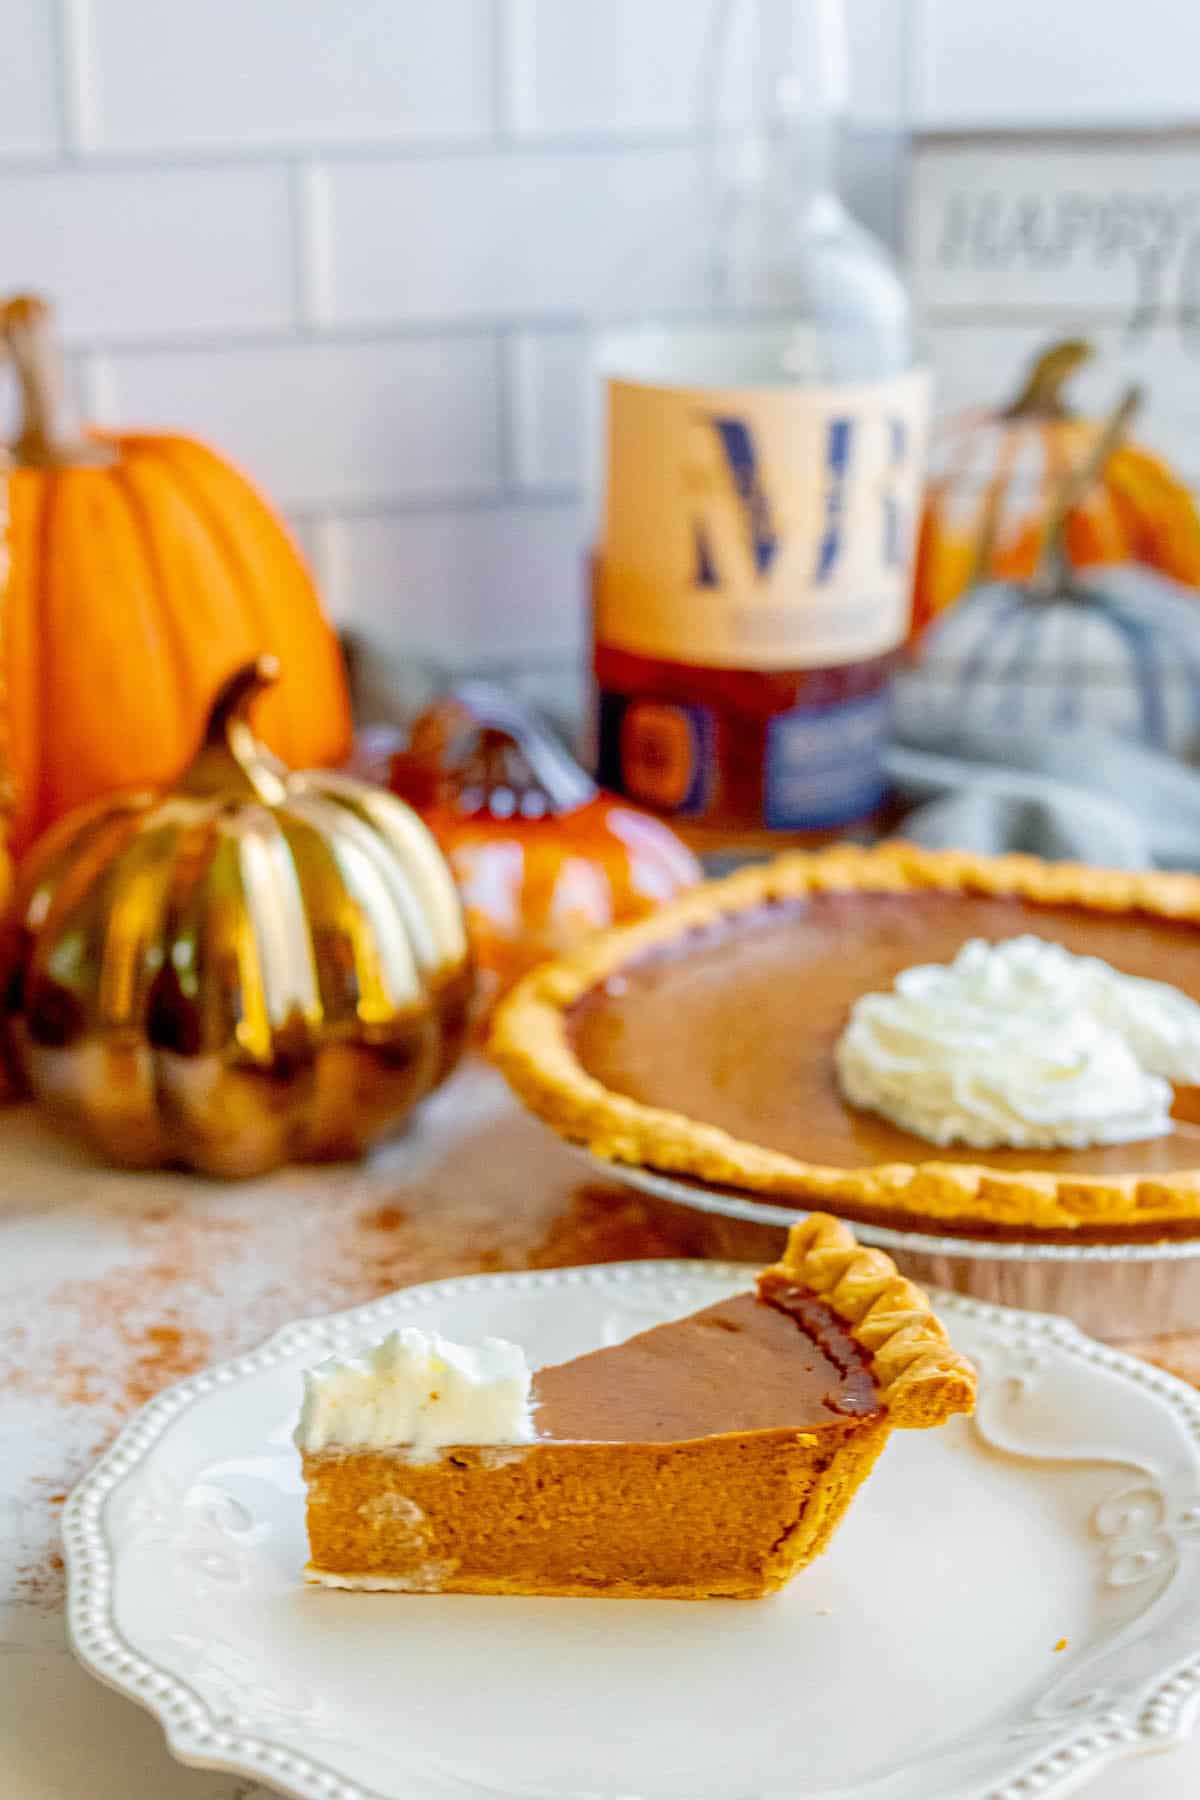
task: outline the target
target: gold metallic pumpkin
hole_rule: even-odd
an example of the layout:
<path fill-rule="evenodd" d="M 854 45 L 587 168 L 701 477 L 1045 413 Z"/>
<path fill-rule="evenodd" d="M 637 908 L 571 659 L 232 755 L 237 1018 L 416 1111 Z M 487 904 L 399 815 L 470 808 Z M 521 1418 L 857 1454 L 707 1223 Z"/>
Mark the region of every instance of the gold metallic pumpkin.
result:
<path fill-rule="evenodd" d="M 291 773 L 254 738 L 246 717 L 251 701 L 278 673 L 273 657 L 264 657 L 233 675 L 218 696 L 201 749 L 176 788 L 164 794 L 119 795 L 80 810 L 47 833 L 19 875 L 6 946 L 8 1049 L 37 1101 L 109 1159 L 131 1167 L 181 1163 L 215 1175 L 249 1177 L 288 1161 L 354 1157 L 398 1123 L 450 1070 L 465 1038 L 472 984 L 463 918 L 451 875 L 427 828 L 405 804 L 382 790 L 330 771 Z"/>

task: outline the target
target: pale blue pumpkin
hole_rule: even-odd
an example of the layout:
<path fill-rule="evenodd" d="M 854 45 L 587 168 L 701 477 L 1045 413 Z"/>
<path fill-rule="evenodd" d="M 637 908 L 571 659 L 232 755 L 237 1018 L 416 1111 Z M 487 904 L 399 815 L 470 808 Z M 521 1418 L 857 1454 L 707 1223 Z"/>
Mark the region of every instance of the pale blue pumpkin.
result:
<path fill-rule="evenodd" d="M 899 679 L 897 696 L 898 726 L 924 735 L 963 727 L 1018 732 L 1110 731 L 1186 757 L 1200 750 L 1200 594 L 1140 565 L 1109 565 L 1079 571 L 1047 593 L 1033 583 L 996 582 L 979 586 L 951 608 L 923 639 L 918 664 Z"/>

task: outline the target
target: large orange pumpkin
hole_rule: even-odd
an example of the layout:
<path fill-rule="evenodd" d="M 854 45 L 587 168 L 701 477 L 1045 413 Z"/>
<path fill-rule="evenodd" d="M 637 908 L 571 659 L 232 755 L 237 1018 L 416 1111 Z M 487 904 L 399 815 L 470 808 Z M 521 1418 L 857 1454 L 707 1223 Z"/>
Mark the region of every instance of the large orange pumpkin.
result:
<path fill-rule="evenodd" d="M 1066 404 L 1062 392 L 1071 375 L 1094 354 L 1090 345 L 1077 339 L 1054 344 L 1036 360 L 1017 399 L 996 411 L 977 410 L 945 423 L 935 436 L 915 571 L 913 627 L 915 637 L 966 589 L 988 579 L 1027 581 L 1038 567 L 1052 506 L 1067 473 L 1085 459 L 1104 423 L 1079 417 Z M 1099 479 L 1083 494 L 1067 520 L 1065 547 L 1072 567 L 1139 561 L 1189 585 L 1200 586 L 1200 519 L 1190 493 L 1162 459 L 1137 443 L 1125 441 L 1111 453 Z"/>
<path fill-rule="evenodd" d="M 119 788 L 166 785 L 184 768 L 218 688 L 235 668 L 273 651 L 284 676 L 263 702 L 258 720 L 263 738 L 287 764 L 306 767 L 337 762 L 350 744 L 349 699 L 340 650 L 303 563 L 278 519 L 245 477 L 207 447 L 184 436 L 146 432 L 91 432 L 81 441 L 68 437 L 62 424 L 60 367 L 47 303 L 21 295 L 0 306 L 0 334 L 17 374 L 22 408 L 9 483 L 11 567 L 3 627 L 5 719 L 14 779 L 13 843 L 19 851 L 55 819 L 91 798 Z"/>
<path fill-rule="evenodd" d="M 12 796 L 12 784 L 9 764 L 7 734 L 3 727 L 4 709 L 0 704 L 0 914 L 7 906 L 10 894 L 12 870 L 9 848 Z M 0 458 L 0 624 L 3 620 L 5 600 L 10 564 L 8 547 L 9 535 L 9 471 L 4 459 Z M 0 1097 L 4 1093 L 5 1079 L 0 1070 Z M 2 679 L 2 661 L 0 661 L 0 679 Z"/>

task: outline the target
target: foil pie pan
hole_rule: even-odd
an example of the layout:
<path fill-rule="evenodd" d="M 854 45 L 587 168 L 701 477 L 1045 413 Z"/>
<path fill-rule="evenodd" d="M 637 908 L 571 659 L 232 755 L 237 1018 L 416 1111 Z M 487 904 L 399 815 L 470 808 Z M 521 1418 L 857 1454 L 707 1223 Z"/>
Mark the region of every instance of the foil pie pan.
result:
<path fill-rule="evenodd" d="M 886 1249 L 903 1272 L 923 1285 L 949 1289 L 1002 1305 L 1064 1315 L 1093 1336 L 1110 1341 L 1200 1330 L 1200 1238 L 1152 1243 L 1023 1243 L 935 1235 L 851 1220 L 859 1241 Z M 763 1263 L 780 1252 L 789 1226 L 805 1214 L 793 1208 L 598 1157 L 576 1149 L 597 1176 L 635 1187 L 685 1251 L 699 1256 Z"/>

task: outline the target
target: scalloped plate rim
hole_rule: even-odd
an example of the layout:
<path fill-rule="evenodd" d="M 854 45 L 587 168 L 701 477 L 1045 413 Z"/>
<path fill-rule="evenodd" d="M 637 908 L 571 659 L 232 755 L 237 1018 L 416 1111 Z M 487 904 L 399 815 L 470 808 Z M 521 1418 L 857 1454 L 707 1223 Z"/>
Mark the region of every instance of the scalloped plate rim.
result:
<path fill-rule="evenodd" d="M 305 1346 L 352 1333 L 445 1298 L 494 1288 L 521 1291 L 576 1285 L 619 1287 L 696 1278 L 727 1284 L 752 1276 L 756 1264 L 697 1259 L 647 1259 L 633 1261 L 453 1276 L 400 1289 L 347 1309 L 298 1317 L 240 1355 L 208 1366 L 162 1389 L 127 1421 L 112 1444 L 70 1493 L 63 1509 L 61 1531 L 68 1586 L 66 1616 L 69 1647 L 86 1671 L 108 1688 L 139 1705 L 159 1723 L 171 1754 L 184 1766 L 258 1779 L 292 1800 L 402 1800 L 401 1796 L 371 1788 L 308 1755 L 252 1733 L 179 1719 L 169 1697 L 181 1696 L 190 1711 L 213 1718 L 209 1705 L 182 1677 L 156 1668 L 122 1639 L 111 1612 L 111 1588 L 117 1553 L 102 1523 L 106 1499 L 141 1463 L 172 1423 L 216 1387 L 235 1385 Z M 1035 1755 L 978 1796 L 978 1800 L 1014 1800 L 1033 1791 L 1046 1800 L 1073 1792 L 1117 1761 L 1184 1743 L 1200 1718 L 1200 1624 L 1197 1652 L 1182 1664 L 1176 1659 L 1148 1688 L 1137 1729 L 1117 1729 L 1103 1718 L 1091 1721 L 1048 1756 Z M 929 1288 L 940 1314 L 973 1318 L 1015 1339 L 1049 1340 L 1079 1359 L 1122 1374 L 1134 1385 L 1157 1393 L 1186 1418 L 1200 1446 L 1200 1392 L 1166 1371 L 1089 1336 L 1063 1316 L 1010 1308 L 949 1291 Z M 290 1771 L 276 1765 L 282 1755 L 295 1765 Z M 104 1609 L 99 1622 L 90 1616 L 98 1604 Z"/>

